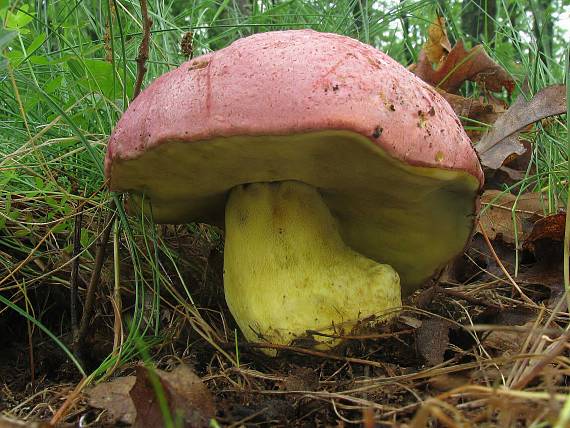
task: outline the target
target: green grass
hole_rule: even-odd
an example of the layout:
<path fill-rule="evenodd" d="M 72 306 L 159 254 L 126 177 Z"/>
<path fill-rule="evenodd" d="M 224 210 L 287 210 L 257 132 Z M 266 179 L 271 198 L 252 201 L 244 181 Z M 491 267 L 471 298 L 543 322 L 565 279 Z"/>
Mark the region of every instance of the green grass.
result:
<path fill-rule="evenodd" d="M 40 2 L 0 0 L 0 190 L 0 323 L 9 310 L 17 312 L 42 330 L 35 333 L 36 341 L 44 332 L 63 349 L 65 342 L 56 338 L 67 333 L 69 314 L 64 312 L 59 323 L 49 322 L 52 332 L 47 334 L 42 317 L 48 313 L 53 289 L 64 295 L 68 293 L 74 221 L 80 209 L 84 216 L 80 274 L 87 279 L 93 266 L 97 240 L 113 198 L 121 208 L 121 197 L 106 192 L 102 165 L 108 136 L 131 98 L 136 74 L 136 58 L 142 34 L 139 1 L 61 0 Z M 461 31 L 462 0 L 449 2 L 443 9 L 434 1 L 383 1 L 341 0 L 333 2 L 320 0 L 256 1 L 248 10 L 240 10 L 238 0 L 149 1 L 153 24 L 145 84 L 186 60 L 178 50 L 182 34 L 192 30 L 194 55 L 220 49 L 240 37 L 273 29 L 310 28 L 349 35 L 378 47 L 405 65 L 416 59 L 426 36 L 428 25 L 437 12 L 445 15 L 451 40 L 473 41 Z M 100 294 L 108 297 L 102 304 L 106 316 L 113 313 L 109 297 L 118 286 L 133 291 L 128 310 L 131 322 L 123 322 L 125 336 L 120 348 L 95 371 L 98 376 L 138 356 L 136 338 L 147 335 L 154 343 L 166 334 L 159 301 L 192 326 L 198 335 L 213 345 L 230 365 L 240 367 L 239 355 L 220 348 L 220 333 L 212 328 L 205 313 L 194 305 L 193 292 L 182 272 L 194 263 L 177 254 L 156 225 L 145 218 L 128 218 L 119 207 L 110 265 L 106 266 Z M 480 39 L 490 55 L 516 77 L 519 88 L 526 80 L 531 93 L 565 79 L 564 48 L 570 33 L 556 26 L 552 39 L 552 57 L 540 56 L 532 26 L 533 18 L 541 13 L 519 0 L 498 0 L 496 17 L 484 16 L 486 29 L 492 24 L 497 28 L 493 36 Z M 566 206 L 568 171 L 568 122 L 560 116 L 529 135 L 533 142 L 532 165 L 517 190 L 526 191 L 547 190 L 549 213 Z M 480 88 L 471 83 L 464 88 L 464 96 L 480 95 Z M 211 229 L 204 240 L 216 246 L 221 238 Z M 204 234 L 203 227 L 191 225 L 184 229 L 188 234 Z M 560 13 L 562 2 L 554 2 L 549 13 Z M 225 342 L 237 342 L 230 329 Z M 405 21 L 410 29 L 404 34 L 401 27 Z M 510 20 L 514 15 L 520 16 L 515 24 Z"/>

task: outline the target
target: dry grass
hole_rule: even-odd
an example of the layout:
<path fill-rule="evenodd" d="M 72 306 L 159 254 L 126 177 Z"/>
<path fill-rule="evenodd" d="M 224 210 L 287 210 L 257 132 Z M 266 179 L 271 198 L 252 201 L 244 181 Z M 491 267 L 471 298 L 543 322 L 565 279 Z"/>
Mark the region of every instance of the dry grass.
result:
<path fill-rule="evenodd" d="M 418 292 L 390 324 L 364 327 L 346 337 L 343 345 L 329 354 L 306 349 L 302 344 L 275 347 L 280 353 L 274 360 L 259 353 L 258 346 L 235 342 L 235 327 L 222 299 L 220 250 L 217 234 L 208 228 L 162 227 L 157 232 L 163 246 L 181 255 L 180 272 L 167 272 L 173 281 L 161 295 L 159 338 L 151 349 L 158 367 L 167 369 L 182 361 L 192 366 L 214 394 L 218 407 L 218 421 L 225 426 L 272 424 L 286 426 L 369 424 L 372 419 L 379 426 L 428 427 L 436 421 L 442 426 L 530 426 L 555 421 L 569 391 L 566 383 L 570 361 L 567 356 L 568 316 L 561 298 L 552 306 L 550 290 L 537 282 L 517 284 L 528 300 L 523 300 L 511 281 L 492 272 L 493 265 L 479 271 L 467 284 L 450 284 L 451 278 Z M 57 420 L 71 422 L 80 418 L 97 419 L 99 412 L 89 408 L 81 395 L 72 394 L 82 380 L 60 349 L 49 344 L 38 330 L 33 334 L 35 378 L 31 384 L 28 331 L 25 319 L 4 313 L 0 320 L 1 328 L 17 333 L 7 346 L 11 351 L 0 356 L 1 404 L 5 415 L 22 419 L 50 419 L 64 406 Z M 70 260 L 63 252 L 50 251 L 51 261 L 22 255 L 16 271 L 3 283 L 13 302 L 22 302 L 26 294 L 32 308 L 42 307 L 41 321 L 69 338 L 67 284 L 58 283 L 58 292 L 45 287 L 46 278 L 69 278 Z M 113 260 L 106 260 L 97 293 L 96 314 L 92 322 L 88 341 L 91 353 L 82 360 L 93 368 L 118 346 L 116 336 L 124 346 L 126 333 L 116 330 L 115 316 L 132 317 L 134 293 L 133 267 L 122 242 L 120 252 L 122 292 L 113 295 Z M 135 355 L 132 360 L 107 367 L 104 377 L 128 374 L 138 359 Z M 44 256 L 47 243 L 69 239 L 52 233 L 48 225 L 36 238 Z M 93 257 L 82 253 L 81 276 L 86 284 Z M 192 290 L 193 305 L 183 298 L 185 286 L 174 278 L 188 278 L 186 286 Z M 143 305 L 144 318 L 152 319 L 152 308 Z M 95 217 L 87 218 L 86 224 L 102 227 Z M 441 361 L 429 356 L 440 349 Z M 148 267 L 141 275 L 148 278 L 153 273 Z M 39 280 L 33 280 L 43 272 L 51 273 Z M 441 325 L 448 334 L 436 334 Z M 23 293 L 21 283 L 29 284 Z M 97 424 L 104 425 L 104 415 Z"/>

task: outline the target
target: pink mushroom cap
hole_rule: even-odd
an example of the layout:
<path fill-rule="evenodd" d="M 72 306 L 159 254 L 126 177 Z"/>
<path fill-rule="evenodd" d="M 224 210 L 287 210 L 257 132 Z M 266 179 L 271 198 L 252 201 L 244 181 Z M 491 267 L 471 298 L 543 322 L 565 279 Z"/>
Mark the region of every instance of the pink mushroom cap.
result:
<path fill-rule="evenodd" d="M 428 278 L 462 249 L 472 233 L 483 176 L 478 158 L 458 119 L 447 102 L 433 89 L 384 53 L 351 38 L 308 30 L 295 30 L 262 33 L 238 40 L 226 48 L 191 60 L 158 78 L 132 102 L 111 135 L 105 161 L 105 171 L 112 190 L 143 194 L 152 205 L 152 214 L 157 222 L 179 223 L 193 221 L 222 222 L 224 202 L 229 190 L 239 184 L 264 181 L 299 180 L 317 187 L 339 222 L 344 239 L 356 250 L 370 257 L 394 266 L 401 276 L 404 292 L 412 290 Z M 428 260 L 416 267 L 419 255 Z M 437 240 L 452 240 L 450 244 L 439 244 Z"/>

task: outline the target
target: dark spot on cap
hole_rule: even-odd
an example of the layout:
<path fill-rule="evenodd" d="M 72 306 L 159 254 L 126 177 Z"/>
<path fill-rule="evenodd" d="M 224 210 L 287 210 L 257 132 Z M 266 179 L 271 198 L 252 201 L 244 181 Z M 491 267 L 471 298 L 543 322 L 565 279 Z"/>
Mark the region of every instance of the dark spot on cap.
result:
<path fill-rule="evenodd" d="M 373 138 L 377 139 L 382 135 L 383 129 L 380 125 L 376 126 L 372 134 Z"/>
<path fill-rule="evenodd" d="M 189 65 L 188 70 L 189 71 L 195 70 L 202 69 L 206 67 L 210 64 L 210 61 L 208 60 L 198 60 Z"/>
<path fill-rule="evenodd" d="M 428 113 L 430 116 L 434 116 L 435 114 L 435 110 L 433 106 L 432 106 L 428 112 Z"/>

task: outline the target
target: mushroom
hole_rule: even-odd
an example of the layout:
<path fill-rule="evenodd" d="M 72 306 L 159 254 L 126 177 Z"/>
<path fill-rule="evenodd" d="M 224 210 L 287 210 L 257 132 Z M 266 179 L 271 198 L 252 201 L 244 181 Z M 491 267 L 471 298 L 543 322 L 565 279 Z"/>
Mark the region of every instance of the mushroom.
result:
<path fill-rule="evenodd" d="M 111 136 L 104 167 L 112 190 L 133 192 L 140 201 L 150 201 L 153 218 L 157 223 L 181 223 L 199 221 L 225 226 L 224 286 L 227 305 L 247 340 L 287 344 L 311 331 L 332 332 L 350 331 L 360 320 L 372 316 L 387 317 L 390 310 L 401 306 L 401 294 L 409 295 L 463 249 L 473 230 L 483 176 L 479 161 L 455 113 L 438 93 L 384 53 L 351 38 L 307 30 L 266 32 L 238 40 L 224 49 L 194 59 L 155 80 L 127 109 Z M 317 334 L 317 347 L 336 345 L 336 340 Z"/>

